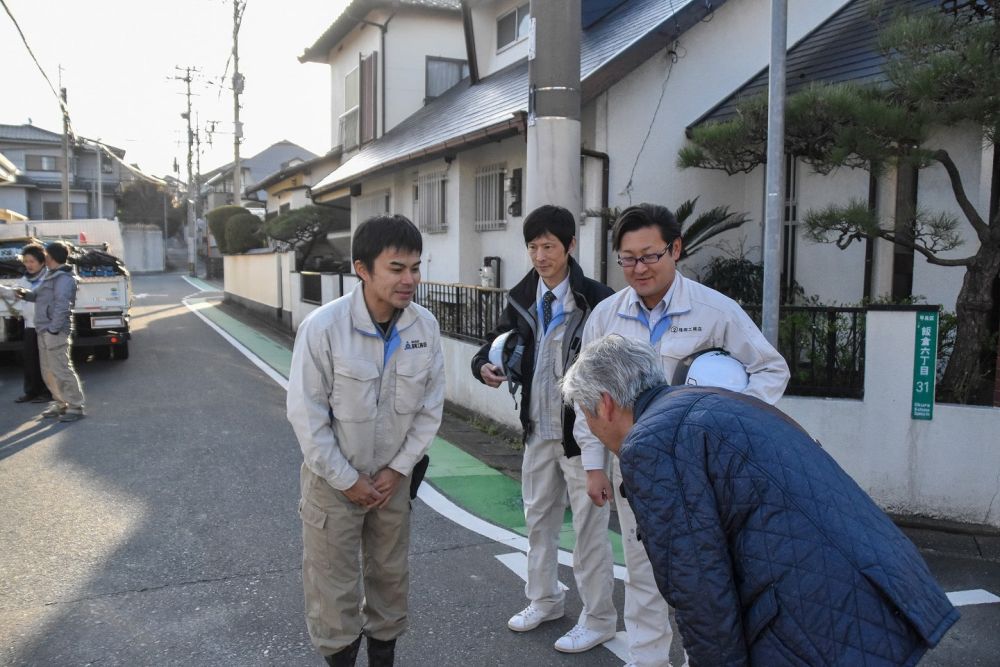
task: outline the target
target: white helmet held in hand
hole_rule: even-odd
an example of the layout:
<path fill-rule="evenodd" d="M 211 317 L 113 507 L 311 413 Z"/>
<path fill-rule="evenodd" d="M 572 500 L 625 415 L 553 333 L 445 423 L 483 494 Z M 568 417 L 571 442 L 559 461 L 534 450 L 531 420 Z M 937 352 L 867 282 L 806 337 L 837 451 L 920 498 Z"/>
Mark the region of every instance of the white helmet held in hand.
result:
<path fill-rule="evenodd" d="M 515 330 L 511 330 L 497 336 L 492 343 L 488 354 L 489 362 L 499 369 L 509 383 L 512 395 L 520 385 L 522 379 L 521 370 L 521 361 L 524 350 L 524 346 Z"/>
<path fill-rule="evenodd" d="M 748 385 L 749 377 L 743 364 L 721 349 L 713 349 L 696 354 L 681 379 L 675 375 L 675 384 L 682 384 L 707 387 L 715 387 L 737 392 L 743 392 Z M 677 370 L 682 372 L 683 363 Z"/>

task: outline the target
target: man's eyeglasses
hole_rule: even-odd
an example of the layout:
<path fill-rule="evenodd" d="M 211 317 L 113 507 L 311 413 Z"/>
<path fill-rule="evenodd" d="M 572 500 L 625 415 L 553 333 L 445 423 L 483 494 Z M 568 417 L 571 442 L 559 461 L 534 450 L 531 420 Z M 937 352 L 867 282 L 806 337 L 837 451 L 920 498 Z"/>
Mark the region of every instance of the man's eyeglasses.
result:
<path fill-rule="evenodd" d="M 633 268 L 638 263 L 649 265 L 654 264 L 660 261 L 664 255 L 671 251 L 673 243 L 669 243 L 662 252 L 648 254 L 637 257 L 630 256 L 626 257 L 619 256 L 616 263 L 625 268 Z"/>

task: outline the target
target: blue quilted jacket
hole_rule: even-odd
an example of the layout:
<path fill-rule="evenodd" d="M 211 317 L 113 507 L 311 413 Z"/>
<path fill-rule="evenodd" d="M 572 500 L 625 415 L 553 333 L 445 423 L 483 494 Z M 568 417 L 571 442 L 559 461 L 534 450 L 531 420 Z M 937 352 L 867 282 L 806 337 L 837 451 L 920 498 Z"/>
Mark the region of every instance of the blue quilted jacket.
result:
<path fill-rule="evenodd" d="M 753 398 L 716 389 L 689 387 L 663 387 L 643 393 L 634 407 L 636 422 L 619 451 L 623 482 L 661 593 L 674 608 L 692 667 L 818 665 L 861 667 L 915 665 L 928 648 L 935 646 L 959 615 L 933 578 L 915 547 L 846 473 L 798 424 L 776 409 Z"/>

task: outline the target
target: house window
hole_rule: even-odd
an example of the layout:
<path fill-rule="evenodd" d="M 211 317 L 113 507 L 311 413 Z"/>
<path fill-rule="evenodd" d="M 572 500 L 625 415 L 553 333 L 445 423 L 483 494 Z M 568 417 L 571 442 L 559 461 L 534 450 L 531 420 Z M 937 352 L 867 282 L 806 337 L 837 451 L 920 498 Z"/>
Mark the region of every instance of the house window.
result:
<path fill-rule="evenodd" d="M 359 121 L 359 138 L 361 145 L 376 139 L 377 103 L 377 52 L 373 52 L 369 55 L 361 58 L 360 64 Z"/>
<path fill-rule="evenodd" d="M 56 156 L 38 155 L 25 155 L 25 169 L 28 171 L 60 171 L 62 167 L 62 159 Z"/>
<path fill-rule="evenodd" d="M 797 214 L 797 161 L 795 157 L 785 154 L 785 196 L 784 219 L 782 229 L 782 262 L 781 287 L 785 302 L 791 302 L 794 294 L 797 240 L 798 219 Z"/>
<path fill-rule="evenodd" d="M 447 231 L 446 216 L 446 186 L 447 180 L 445 171 L 421 174 L 417 178 L 413 188 L 415 222 L 421 231 L 427 233 L 441 233 Z"/>
<path fill-rule="evenodd" d="M 497 49 L 499 50 L 527 36 L 530 22 L 529 4 L 526 3 L 507 13 L 501 16 L 497 20 Z"/>
<path fill-rule="evenodd" d="M 279 206 L 278 214 L 281 215 L 287 214 L 291 209 L 290 203 L 284 203 Z"/>
<path fill-rule="evenodd" d="M 63 218 L 61 211 L 61 202 L 55 201 L 57 202 L 43 202 L 43 219 L 48 220 L 58 220 Z"/>
<path fill-rule="evenodd" d="M 427 56 L 425 70 L 425 103 L 439 96 L 468 76 L 469 72 L 467 62 L 462 60 Z"/>
<path fill-rule="evenodd" d="M 359 115 L 360 109 L 359 105 L 360 93 L 360 68 L 354 68 L 345 78 L 344 98 L 345 102 L 344 106 L 345 112 L 340 116 L 339 125 L 341 144 L 344 150 L 350 150 L 356 148 L 359 142 Z"/>
<path fill-rule="evenodd" d="M 389 213 L 391 208 L 391 196 L 389 190 L 387 190 L 371 195 L 359 198 L 356 206 L 358 222 L 363 222 L 373 217 Z"/>
<path fill-rule="evenodd" d="M 506 225 L 504 180 L 506 172 L 505 165 L 501 164 L 496 164 L 477 168 L 475 175 L 475 201 L 474 222 L 476 231 L 487 231 L 504 229 Z"/>

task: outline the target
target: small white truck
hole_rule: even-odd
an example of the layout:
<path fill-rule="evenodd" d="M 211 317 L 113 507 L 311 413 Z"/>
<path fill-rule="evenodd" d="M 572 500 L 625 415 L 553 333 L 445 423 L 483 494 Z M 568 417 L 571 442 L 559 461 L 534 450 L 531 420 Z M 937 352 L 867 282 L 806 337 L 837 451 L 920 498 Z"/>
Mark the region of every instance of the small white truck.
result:
<path fill-rule="evenodd" d="M 73 255 L 79 280 L 76 303 L 73 311 L 74 327 L 73 350 L 92 349 L 101 357 L 123 360 L 129 357 L 130 321 L 130 309 L 133 299 L 130 275 L 116 261 L 114 257 L 105 253 L 103 244 L 99 246 L 79 245 Z M 20 350 L 23 323 L 8 307 L 8 303 L 0 303 L 0 350 Z M 15 257 L 23 245 L 32 239 L 21 238 L 0 241 L 0 258 Z M 0 284 L 12 286 L 18 278 L 4 274 L 10 277 L 0 276 Z"/>

